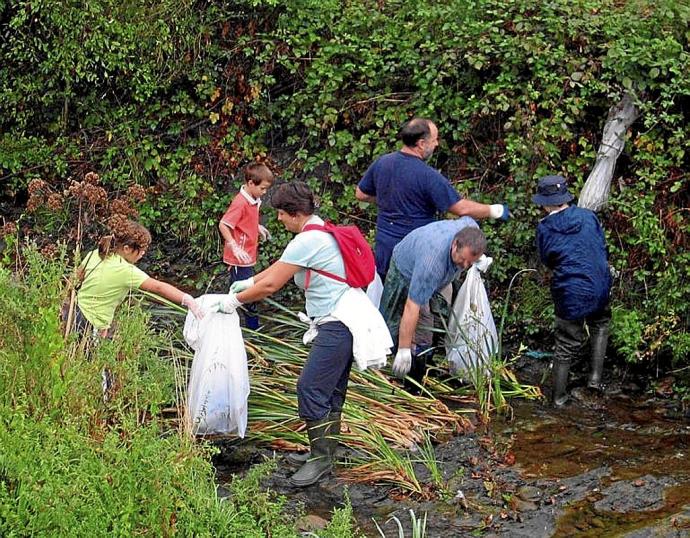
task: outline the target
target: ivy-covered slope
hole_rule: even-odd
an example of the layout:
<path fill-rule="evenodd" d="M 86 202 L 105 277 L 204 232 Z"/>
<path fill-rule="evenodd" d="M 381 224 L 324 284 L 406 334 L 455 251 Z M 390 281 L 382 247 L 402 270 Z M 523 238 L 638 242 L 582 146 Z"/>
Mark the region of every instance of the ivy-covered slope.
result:
<path fill-rule="evenodd" d="M 201 265 L 219 259 L 216 222 L 238 185 L 240 167 L 253 159 L 269 159 L 283 178 L 307 178 L 320 192 L 322 213 L 339 220 L 355 218 L 366 228 L 376 210 L 355 202 L 353 188 L 373 158 L 396 147 L 395 135 L 402 122 L 414 114 L 432 118 L 440 127 L 442 143 L 432 161 L 464 194 L 480 201 L 508 201 L 515 217 L 508 225 L 485 225 L 496 262 L 490 282 L 497 302 L 508 279 L 520 268 L 536 266 L 533 243 L 538 211 L 529 201 L 539 174 L 564 173 L 578 193 L 593 165 L 608 110 L 627 93 L 635 97 L 641 113 L 631 128 L 614 176 L 609 207 L 600 215 L 608 233 L 613 265 L 622 272 L 615 287 L 613 345 L 627 360 L 646 360 L 659 354 L 687 361 L 690 282 L 688 176 L 690 84 L 690 6 L 684 1 L 456 0 L 420 3 L 397 0 L 176 1 L 122 3 L 109 0 L 88 2 L 6 1 L 0 5 L 0 128 L 0 169 L 3 215 L 24 206 L 28 181 L 40 176 L 59 192 L 69 177 L 80 180 L 86 171 L 96 170 L 114 196 L 135 182 L 152 190 L 140 216 L 155 232 L 159 246 L 178 238 Z M 531 279 L 520 284 L 511 309 L 511 327 L 523 334 L 548 327 L 548 295 L 543 281 Z M 64 232 L 68 208 L 24 217 L 36 234 Z M 286 236 L 272 223 L 278 239 L 262 253 L 264 262 L 274 257 Z"/>

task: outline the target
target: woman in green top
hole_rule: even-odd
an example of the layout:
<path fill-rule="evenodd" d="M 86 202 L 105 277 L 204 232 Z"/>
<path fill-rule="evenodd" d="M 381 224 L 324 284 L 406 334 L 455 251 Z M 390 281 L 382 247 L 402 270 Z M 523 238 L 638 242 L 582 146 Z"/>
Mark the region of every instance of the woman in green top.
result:
<path fill-rule="evenodd" d="M 192 297 L 173 286 L 150 277 L 135 265 L 147 251 L 151 241 L 151 235 L 145 227 L 120 215 L 115 215 L 108 221 L 112 233 L 99 241 L 98 249 L 87 254 L 79 269 L 78 275 L 82 282 L 77 295 L 77 307 L 75 313 L 75 325 L 78 332 L 85 334 L 92 332 L 104 337 L 108 335 L 116 310 L 131 290 L 138 289 L 159 295 L 173 302 L 187 307 L 199 320 L 204 316 L 203 311 Z"/>

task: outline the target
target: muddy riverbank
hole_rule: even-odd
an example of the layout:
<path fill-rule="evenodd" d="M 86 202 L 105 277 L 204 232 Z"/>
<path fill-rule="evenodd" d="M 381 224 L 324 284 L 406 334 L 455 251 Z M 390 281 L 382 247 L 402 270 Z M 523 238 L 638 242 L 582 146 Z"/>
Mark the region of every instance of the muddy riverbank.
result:
<path fill-rule="evenodd" d="M 625 536 L 638 538 L 656 536 L 690 536 L 690 423 L 667 401 L 647 397 L 640 391 L 611 386 L 611 395 L 601 397 L 576 389 L 572 403 L 566 409 L 554 410 L 544 403 L 513 402 L 512 418 L 497 418 L 487 427 L 452 439 L 434 447 L 445 486 L 431 499 L 408 499 L 391 487 L 347 483 L 339 479 L 343 466 L 319 485 L 304 489 L 292 488 L 287 480 L 295 469 L 287 464 L 281 454 L 247 444 L 224 444 L 215 459 L 220 484 L 249 463 L 276 456 L 279 468 L 265 481 L 265 486 L 285 496 L 292 507 L 301 507 L 308 516 L 303 523 L 305 529 L 316 529 L 334 507 L 342 505 L 348 494 L 361 529 L 368 536 L 379 536 L 374 519 L 388 536 L 398 536 L 397 517 L 410 536 L 410 510 L 427 520 L 427 536 Z M 427 469 L 421 463 L 415 468 L 421 481 L 432 481 Z"/>

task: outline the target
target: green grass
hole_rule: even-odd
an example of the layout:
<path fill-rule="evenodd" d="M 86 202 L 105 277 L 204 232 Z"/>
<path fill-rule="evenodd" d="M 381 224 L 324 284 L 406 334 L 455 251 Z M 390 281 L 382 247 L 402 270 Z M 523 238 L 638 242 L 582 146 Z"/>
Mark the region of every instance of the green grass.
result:
<path fill-rule="evenodd" d="M 220 499 L 210 458 L 213 450 L 203 443 L 196 443 L 160 412 L 176 404 L 176 376 L 179 370 L 170 359 L 170 335 L 150 332 L 148 316 L 138 308 L 121 308 L 115 338 L 90 347 L 76 338 L 63 339 L 58 314 L 66 271 L 64 258 L 49 262 L 29 247 L 17 262 L 17 272 L 0 266 L 0 472 L 0 536 L 187 536 L 298 537 L 294 523 L 299 514 L 285 509 L 285 499 L 261 488 L 260 479 L 273 469 L 274 461 L 252 467 L 244 478 L 235 478 L 229 486 L 231 496 Z M 340 511 L 331 536 L 352 536 L 351 512 Z M 116 383 L 105 402 L 100 379 L 104 367 L 112 372 Z"/>

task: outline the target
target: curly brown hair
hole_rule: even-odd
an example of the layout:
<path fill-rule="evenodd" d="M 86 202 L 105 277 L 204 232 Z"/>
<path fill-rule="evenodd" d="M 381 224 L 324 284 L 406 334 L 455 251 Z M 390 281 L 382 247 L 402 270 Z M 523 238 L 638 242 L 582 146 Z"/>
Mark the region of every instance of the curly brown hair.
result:
<path fill-rule="evenodd" d="M 112 254 L 114 250 L 127 246 L 137 251 L 148 249 L 151 242 L 151 236 L 149 232 L 145 227 L 138 223 L 130 220 L 119 214 L 115 214 L 107 222 L 112 234 L 103 237 L 99 242 L 98 248 L 99 252 L 99 256 L 103 259 Z"/>

